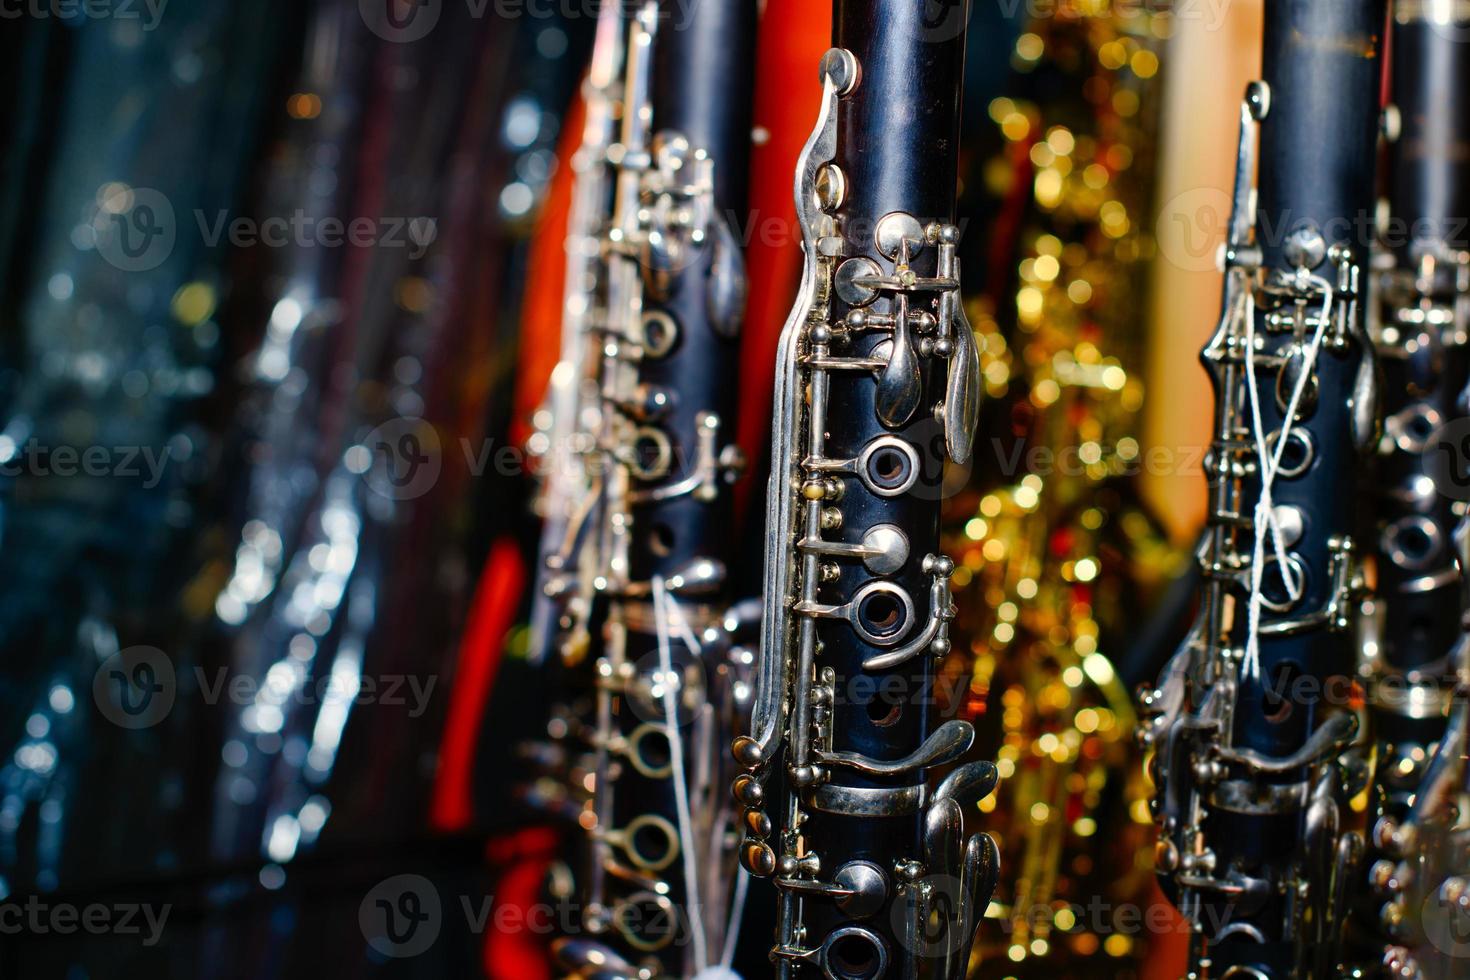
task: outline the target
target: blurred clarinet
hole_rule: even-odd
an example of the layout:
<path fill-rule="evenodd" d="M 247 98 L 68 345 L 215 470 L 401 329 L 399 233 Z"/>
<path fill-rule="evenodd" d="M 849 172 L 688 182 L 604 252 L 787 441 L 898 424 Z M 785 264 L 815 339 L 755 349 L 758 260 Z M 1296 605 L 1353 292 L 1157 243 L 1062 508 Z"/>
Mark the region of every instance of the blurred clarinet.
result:
<path fill-rule="evenodd" d="M 1360 296 L 1374 202 L 1374 169 L 1384 6 L 1382 0 L 1280 0 L 1265 6 L 1264 80 L 1249 85 L 1242 107 L 1234 199 L 1224 254 L 1224 312 L 1202 355 L 1217 395 L 1215 438 L 1206 466 L 1211 482 L 1208 525 L 1198 551 L 1206 582 L 1197 621 L 1155 689 L 1144 692 L 1142 740 L 1151 749 L 1158 831 L 1156 866 L 1163 888 L 1191 924 L 1190 977 L 1319 978 L 1337 975 L 1346 893 L 1363 851 L 1361 836 L 1344 828 L 1354 769 L 1342 758 L 1358 727 L 1347 694 L 1356 662 L 1352 626 L 1361 579 L 1352 539 L 1360 460 L 1376 439 L 1375 366 Z"/>
<path fill-rule="evenodd" d="M 608 3 L 600 8 L 590 65 L 583 87 L 584 124 L 582 142 L 572 161 L 575 177 L 568 217 L 560 357 L 550 379 L 544 407 L 535 415 L 536 430 L 529 447 L 537 462 L 538 485 L 534 507 L 543 520 L 539 558 L 542 586 L 532 598 L 530 649 L 533 662 L 544 663 L 560 637 L 561 623 L 575 617 L 581 625 L 576 635 L 583 636 L 588 609 L 572 592 L 580 534 L 588 528 L 594 499 L 593 436 L 597 414 L 597 364 L 590 326 L 606 316 L 602 303 L 606 265 L 601 256 L 601 238 L 607 228 L 613 201 L 608 155 L 616 137 L 626 27 L 621 4 Z"/>
<path fill-rule="evenodd" d="M 589 127 L 569 245 L 567 355 L 553 389 L 552 428 L 569 441 L 553 463 L 572 466 L 568 487 L 576 495 L 547 529 L 561 539 L 550 548 L 544 589 L 556 612 L 552 635 L 571 699 L 591 687 L 592 717 L 579 717 L 573 700 L 553 720 L 568 749 L 590 753 L 590 770 L 568 769 L 576 783 L 561 796 L 588 835 L 587 861 L 574 892 L 581 910 L 581 934 L 556 942 L 557 961 L 575 976 L 686 977 L 730 962 L 744 887 L 737 884 L 735 814 L 723 789 L 733 774 L 726 748 L 748 705 L 750 653 L 736 644 L 754 610 L 730 605 L 724 560 L 733 547 L 731 485 L 744 464 L 731 440 L 738 385 L 733 371 L 744 313 L 745 277 L 741 248 L 726 216 L 744 208 L 751 127 L 750 89 L 757 9 L 754 0 L 705 0 L 689 13 L 670 0 L 649 0 L 618 26 L 627 32 L 620 51 L 612 50 L 613 28 L 602 30 L 589 93 Z M 619 126 L 616 142 L 603 143 L 615 113 Z M 622 82 L 619 104 L 612 103 L 612 77 Z M 596 214 L 610 192 L 610 213 Z M 560 492 L 552 472 L 547 495 Z"/>
<path fill-rule="evenodd" d="M 765 564 L 765 605 L 751 734 L 735 741 L 734 754 L 745 768 L 732 790 L 745 809 L 741 861 L 753 875 L 774 876 L 779 898 L 777 937 L 771 955 L 780 978 L 964 977 L 974 930 L 998 874 L 995 844 L 986 834 L 963 839 L 962 814 L 995 786 L 996 768 L 988 762 L 967 763 L 930 788 L 924 771 L 956 761 L 974 740 L 969 722 L 931 723 L 934 662 L 949 650 L 951 560 L 939 554 L 939 470 L 970 456 L 979 398 L 978 356 L 960 301 L 954 213 L 966 4 L 927 5 L 869 0 L 838 0 L 834 46 L 821 60 L 822 106 L 798 163 L 794 189 L 805 258 L 802 286 L 778 347 Z"/>
<path fill-rule="evenodd" d="M 1392 897 L 1383 914 L 1395 940 L 1383 954 L 1384 975 L 1401 980 L 1457 980 L 1470 973 L 1470 574 L 1470 520 L 1465 519 L 1453 535 L 1461 577 L 1461 634 L 1454 653 L 1458 686 L 1452 697 L 1448 725 L 1419 784 L 1404 822 L 1395 828 L 1390 847 L 1400 855 L 1385 889 Z M 1460 403 L 1461 416 L 1470 414 L 1469 397 Z"/>
<path fill-rule="evenodd" d="M 1361 904 L 1365 922 L 1361 968 L 1397 977 L 1450 975 L 1443 972 L 1404 972 L 1382 957 L 1384 947 L 1411 934 L 1418 910 L 1407 907 L 1398 868 L 1406 854 L 1404 826 L 1416 798 L 1423 800 L 1426 772 L 1445 727 L 1456 682 L 1455 650 L 1464 609 L 1456 595 L 1461 583 L 1452 535 L 1460 504 L 1459 480 L 1458 449 L 1441 440 L 1442 428 L 1461 415 L 1456 402 L 1470 376 L 1470 236 L 1466 231 L 1470 197 L 1470 56 L 1462 49 L 1470 33 L 1470 4 L 1398 3 L 1393 28 L 1389 216 L 1377 262 L 1374 342 L 1383 362 L 1385 431 L 1379 445 L 1380 492 L 1375 506 L 1377 597 L 1365 604 L 1363 663 L 1375 747 L 1367 887 Z"/>
<path fill-rule="evenodd" d="M 597 438 L 601 413 L 598 383 L 600 364 L 593 325 L 605 322 L 608 263 L 602 244 L 612 221 L 613 194 L 610 155 L 615 144 L 623 94 L 623 69 L 628 26 L 622 4 L 610 3 L 600 7 L 588 71 L 582 85 L 584 116 L 582 141 L 571 161 L 575 174 L 567 218 L 560 351 L 527 447 L 536 469 L 533 508 L 542 520 L 528 629 L 528 660 L 548 675 L 551 698 L 545 736 L 516 746 L 533 778 L 518 791 L 523 804 L 574 828 L 592 804 L 588 788 L 595 766 L 595 686 L 589 658 L 593 591 L 588 585 L 598 572 L 599 556 L 593 534 L 600 513 Z M 571 900 L 574 887 L 562 863 L 549 890 L 556 899 Z"/>

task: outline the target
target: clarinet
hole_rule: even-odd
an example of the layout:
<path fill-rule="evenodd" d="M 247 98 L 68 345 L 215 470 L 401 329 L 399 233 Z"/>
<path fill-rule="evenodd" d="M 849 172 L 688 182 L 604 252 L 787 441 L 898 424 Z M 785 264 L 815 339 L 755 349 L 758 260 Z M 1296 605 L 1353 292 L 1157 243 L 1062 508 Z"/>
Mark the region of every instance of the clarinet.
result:
<path fill-rule="evenodd" d="M 571 161 L 575 176 L 568 216 L 559 361 L 551 376 L 543 408 L 535 414 L 536 429 L 527 446 L 536 464 L 538 481 L 535 508 L 543 520 L 537 561 L 541 587 L 533 594 L 530 621 L 530 652 L 533 663 L 545 664 L 557 642 L 565 642 L 570 633 L 580 644 L 588 610 L 575 588 L 580 535 L 589 525 L 594 498 L 588 414 L 597 412 L 596 371 L 590 325 L 605 315 L 599 303 L 604 285 L 605 262 L 601 260 L 600 237 L 605 231 L 611 208 L 609 153 L 615 139 L 625 27 L 621 4 L 607 3 L 600 8 L 589 69 L 582 88 L 584 111 L 582 141 Z M 565 627 L 575 620 L 579 628 L 570 631 Z"/>
<path fill-rule="evenodd" d="M 1401 980 L 1459 980 L 1470 967 L 1470 807 L 1470 574 L 1470 520 L 1462 519 L 1453 536 L 1460 571 L 1461 632 L 1454 651 L 1458 686 L 1453 697 L 1447 726 L 1418 787 L 1404 822 L 1394 832 L 1392 846 L 1401 855 L 1384 890 L 1393 897 L 1383 910 L 1394 941 L 1386 948 L 1383 959 L 1386 975 Z M 1459 403 L 1462 414 L 1470 414 L 1469 397 Z"/>
<path fill-rule="evenodd" d="M 1404 854 L 1403 828 L 1444 728 L 1456 682 L 1453 659 L 1463 608 L 1456 595 L 1461 583 L 1453 538 L 1457 501 L 1442 489 L 1444 473 L 1440 430 L 1461 414 L 1455 403 L 1470 377 L 1470 239 L 1463 224 L 1470 209 L 1470 62 L 1454 32 L 1470 33 L 1470 3 L 1441 10 L 1419 3 L 1398 3 L 1393 31 L 1392 76 L 1395 129 L 1388 151 L 1390 220 L 1375 276 L 1377 295 L 1374 342 L 1383 364 L 1385 433 L 1379 444 L 1381 492 L 1376 507 L 1377 597 L 1366 604 L 1363 662 L 1375 747 L 1364 932 L 1380 941 L 1363 956 L 1370 968 L 1403 933 L 1405 911 L 1397 868 Z"/>
<path fill-rule="evenodd" d="M 1359 727 L 1351 710 L 1332 706 L 1334 691 L 1346 702 L 1356 658 L 1351 627 L 1362 580 L 1353 542 L 1358 464 L 1376 440 L 1375 364 L 1359 294 L 1373 208 L 1380 58 L 1385 10 L 1383 0 L 1274 0 L 1265 7 L 1263 80 L 1249 85 L 1242 107 L 1233 207 L 1224 252 L 1224 312 L 1201 357 L 1217 396 L 1215 438 L 1205 467 L 1211 485 L 1208 522 L 1198 553 L 1205 581 L 1198 618 L 1155 689 L 1144 692 L 1142 740 L 1150 750 L 1158 834 L 1155 863 L 1164 891 L 1191 924 L 1190 977 L 1275 978 L 1333 977 L 1339 960 L 1346 893 L 1364 843 L 1345 826 L 1352 768 L 1342 757 Z"/>
<path fill-rule="evenodd" d="M 979 400 L 978 355 L 960 300 L 954 217 L 965 3 L 939 5 L 945 27 L 925 23 L 922 4 L 838 0 L 834 46 L 821 60 L 822 101 L 816 125 L 798 161 L 794 191 L 805 257 L 801 290 L 779 340 L 767 515 L 764 606 L 751 731 L 732 746 L 743 771 L 731 789 L 744 810 L 741 862 L 753 876 L 774 876 L 779 901 L 773 959 L 780 977 L 868 978 L 924 975 L 963 977 L 979 911 L 987 905 L 998 871 L 996 844 L 984 833 L 963 840 L 963 813 L 995 786 L 996 768 L 986 761 L 957 765 L 933 789 L 924 780 L 927 768 L 955 763 L 974 741 L 970 723 L 955 720 L 933 727 L 929 694 L 937 658 L 949 650 L 951 560 L 937 553 L 940 503 L 936 470 L 969 457 Z"/>
<path fill-rule="evenodd" d="M 689 23 L 678 23 L 676 0 L 643 3 L 626 25 L 620 134 L 605 156 L 613 189 L 612 213 L 601 237 L 605 291 L 603 316 L 590 319 L 588 349 L 600 354 L 593 473 L 595 493 L 576 566 L 586 620 L 573 620 L 571 643 L 594 655 L 595 717 L 590 805 L 578 818 L 588 833 L 588 861 L 581 887 L 582 930 L 555 943 L 557 961 L 574 974 L 637 978 L 690 976 L 730 961 L 742 892 L 729 893 L 736 878 L 734 808 L 721 803 L 732 772 L 725 749 L 748 707 L 750 653 L 737 642 L 755 611 L 730 604 L 724 557 L 734 548 L 732 483 L 744 466 L 733 436 L 738 381 L 728 367 L 737 357 L 746 292 L 742 251 L 727 216 L 744 208 L 753 107 L 749 91 L 729 81 L 752 77 L 757 6 L 754 0 L 703 0 Z"/>
<path fill-rule="evenodd" d="M 547 816 L 560 825 L 575 829 L 591 804 L 587 786 L 595 769 L 594 684 L 589 658 L 595 590 L 590 587 L 601 562 L 594 531 L 599 515 L 597 432 L 601 410 L 598 399 L 599 364 L 593 326 L 606 320 L 606 293 L 609 262 L 602 246 L 612 215 L 612 178 L 610 160 L 618 129 L 627 25 L 622 4 L 609 2 L 600 7 L 589 67 L 582 85 L 584 121 L 580 144 L 570 160 L 574 175 L 564 246 L 565 259 L 559 356 L 526 448 L 535 465 L 534 511 L 541 517 L 534 588 L 528 624 L 528 662 L 545 672 L 551 699 L 544 737 L 530 738 L 516 747 L 532 778 L 515 790 L 520 801 L 532 814 Z M 560 901 L 574 898 L 570 874 L 553 875 L 550 891 Z"/>

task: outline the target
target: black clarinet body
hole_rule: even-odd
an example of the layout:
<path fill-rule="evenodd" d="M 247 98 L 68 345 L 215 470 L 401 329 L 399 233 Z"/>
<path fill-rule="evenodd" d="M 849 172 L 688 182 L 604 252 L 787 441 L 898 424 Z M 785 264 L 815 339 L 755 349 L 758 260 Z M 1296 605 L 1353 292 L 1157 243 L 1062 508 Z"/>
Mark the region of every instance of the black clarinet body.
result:
<path fill-rule="evenodd" d="M 1462 614 L 1462 631 L 1452 653 L 1457 689 L 1448 702 L 1448 717 L 1401 822 L 1394 826 L 1387 848 L 1398 858 L 1379 893 L 1389 899 L 1380 912 L 1390 942 L 1380 947 L 1381 960 L 1367 969 L 1356 969 L 1352 976 L 1375 975 L 1404 980 L 1461 980 L 1470 966 L 1470 823 L 1465 819 L 1470 810 L 1470 614 Z M 1453 533 L 1453 545 L 1461 575 L 1460 610 L 1470 610 L 1470 580 L 1463 571 L 1470 568 L 1470 516 L 1464 516 Z M 1470 392 L 1467 388 L 1457 406 L 1462 413 L 1470 413 Z"/>
<path fill-rule="evenodd" d="M 1373 511 L 1377 588 L 1364 620 L 1363 665 L 1376 747 L 1367 881 L 1361 906 L 1367 942 L 1360 949 L 1365 970 L 1383 970 L 1382 949 L 1400 938 L 1403 911 L 1396 897 L 1398 861 L 1406 857 L 1401 832 L 1444 730 L 1456 684 L 1455 650 L 1461 627 L 1460 577 L 1453 540 L 1465 475 L 1462 460 L 1439 435 L 1463 413 L 1456 402 L 1470 379 L 1470 138 L 1470 56 L 1462 39 L 1470 36 L 1470 5 L 1397 4 L 1393 28 L 1388 193 L 1388 212 L 1377 263 L 1374 341 L 1382 362 L 1384 431 L 1378 448 L 1378 492 Z"/>
<path fill-rule="evenodd" d="M 748 706 L 748 655 L 739 647 L 743 609 L 733 602 L 725 564 L 734 542 L 732 485 L 744 463 L 733 441 L 739 390 L 736 371 L 746 295 L 744 260 L 730 217 L 745 211 L 753 103 L 748 81 L 754 71 L 756 0 L 703 0 L 689 9 L 674 0 L 649 1 L 630 15 L 624 52 L 620 134 L 606 154 L 613 185 L 612 212 L 601 237 L 605 315 L 589 320 L 589 349 L 598 357 L 595 500 L 581 511 L 590 526 L 573 534 L 586 550 L 562 566 L 577 569 L 596 689 L 591 795 L 580 822 L 588 832 L 590 854 L 580 890 L 583 934 L 557 942 L 559 964 L 577 976 L 690 977 L 720 963 L 734 937 L 726 935 L 736 877 L 734 812 L 725 789 L 733 772 L 726 748 Z"/>
<path fill-rule="evenodd" d="M 1192 976 L 1303 977 L 1333 976 L 1340 956 L 1346 889 L 1361 857 L 1362 839 L 1346 827 L 1353 769 L 1342 758 L 1358 729 L 1349 694 L 1357 657 L 1351 628 L 1363 581 L 1353 537 L 1358 517 L 1358 472 L 1376 439 L 1376 369 L 1361 298 L 1372 239 L 1378 96 L 1385 8 L 1382 0 L 1274 0 L 1266 5 L 1262 81 L 1251 84 L 1243 106 L 1234 206 L 1227 243 L 1224 314 L 1202 357 L 1216 394 L 1215 440 L 1207 462 L 1211 508 L 1199 555 L 1206 582 L 1197 622 L 1155 690 L 1144 692 L 1145 742 L 1152 748 L 1159 830 L 1156 863 L 1166 892 L 1193 925 Z M 1259 169 L 1252 208 L 1257 144 Z"/>
<path fill-rule="evenodd" d="M 736 741 L 735 756 L 749 770 L 735 781 L 734 797 L 746 806 L 743 863 L 752 874 L 774 877 L 780 901 L 774 959 L 780 977 L 963 976 L 975 924 L 991 893 L 997 871 L 994 843 L 982 833 L 963 840 L 962 809 L 994 787 L 995 767 L 983 761 L 960 766 L 934 789 L 925 782 L 925 769 L 954 762 L 974 740 L 968 722 L 935 723 L 931 710 L 935 658 L 949 649 L 951 561 L 938 553 L 941 475 L 946 460 L 968 459 L 978 401 L 978 357 L 959 300 L 954 216 L 966 5 L 926 5 L 839 0 L 832 48 L 822 61 L 823 102 L 818 122 L 797 166 L 796 193 L 806 259 L 801 295 L 782 335 L 778 358 L 767 532 L 765 615 L 751 734 Z"/>
<path fill-rule="evenodd" d="M 654 135 L 652 167 L 664 166 L 663 182 L 671 191 L 690 180 L 709 184 L 693 194 L 699 238 L 668 225 L 683 220 L 672 211 L 677 198 L 664 196 L 665 215 L 659 216 L 657 194 L 644 196 L 654 207 L 654 237 L 668 245 L 644 245 L 644 335 L 669 348 L 662 356 L 644 358 L 639 369 L 641 412 L 653 415 L 669 441 L 673 461 L 665 481 L 675 483 L 721 466 L 720 452 L 732 445 L 739 391 L 737 370 L 746 285 L 740 246 L 731 229 L 729 218 L 746 212 L 753 103 L 750 87 L 737 83 L 753 72 L 756 19 L 755 0 L 700 0 L 687 24 L 681 24 L 678 3 L 663 0 L 654 52 L 651 100 Z M 729 555 L 734 541 L 733 498 L 724 479 L 676 496 L 649 494 L 634 502 L 630 512 L 643 537 L 632 550 L 631 572 L 636 581 L 675 576 L 692 561 Z M 723 466 L 730 473 L 734 449 L 728 450 Z"/>
<path fill-rule="evenodd" d="M 1382 670 L 1412 686 L 1426 681 L 1437 689 L 1454 682 L 1450 653 L 1459 633 L 1456 569 L 1451 534 L 1456 521 L 1453 498 L 1434 487 L 1440 461 L 1431 457 L 1434 432 L 1457 415 L 1456 400 L 1470 373 L 1470 354 L 1466 348 L 1467 250 L 1470 246 L 1465 216 L 1470 214 L 1470 57 L 1459 43 L 1421 18 L 1401 18 L 1394 28 L 1392 97 L 1400 127 L 1389 148 L 1389 219 L 1384 234 L 1384 267 L 1378 275 L 1379 301 L 1375 340 L 1383 366 L 1384 436 L 1380 443 L 1378 523 L 1376 549 L 1381 627 L 1374 634 Z M 1390 742 L 1432 743 L 1443 726 L 1443 706 L 1374 702 L 1375 708 L 1404 707 L 1406 712 L 1379 711 L 1380 737 Z M 1411 787 L 1420 773 L 1406 773 Z"/>
<path fill-rule="evenodd" d="M 1323 270 L 1335 246 L 1358 268 L 1365 266 L 1372 241 L 1383 13 L 1383 3 L 1272 0 L 1265 21 L 1263 73 L 1271 104 L 1260 124 L 1257 231 L 1263 269 L 1280 271 L 1280 280 L 1300 269 Z M 1342 577 L 1329 572 L 1351 563 L 1333 540 L 1346 541 L 1356 519 L 1356 476 L 1373 410 L 1358 387 L 1365 369 L 1364 344 L 1344 338 L 1343 350 L 1317 360 L 1317 375 L 1303 394 L 1316 405 L 1298 430 L 1306 439 L 1283 454 L 1284 463 L 1295 464 L 1297 453 L 1313 455 L 1303 473 L 1279 481 L 1272 496 L 1277 504 L 1293 508 L 1305 519 L 1301 537 L 1289 550 L 1305 567 L 1303 596 L 1291 611 L 1268 610 L 1263 625 L 1290 621 L 1340 601 Z M 1315 704 L 1284 706 L 1282 681 L 1294 673 L 1324 680 L 1351 674 L 1350 639 L 1335 628 L 1309 628 L 1261 638 L 1260 674 L 1265 684 L 1242 692 L 1234 725 L 1239 745 L 1277 756 L 1298 750 L 1323 721 Z M 1281 287 L 1268 296 L 1276 307 L 1259 311 L 1257 321 L 1266 351 L 1278 355 L 1302 350 L 1302 324 L 1291 319 L 1303 311 L 1294 294 Z M 1267 431 L 1281 429 L 1285 386 L 1296 376 L 1285 370 L 1275 374 L 1271 398 L 1261 400 Z M 1362 338 L 1366 307 L 1359 302 L 1357 280 L 1337 290 L 1354 322 L 1347 326 Z"/>

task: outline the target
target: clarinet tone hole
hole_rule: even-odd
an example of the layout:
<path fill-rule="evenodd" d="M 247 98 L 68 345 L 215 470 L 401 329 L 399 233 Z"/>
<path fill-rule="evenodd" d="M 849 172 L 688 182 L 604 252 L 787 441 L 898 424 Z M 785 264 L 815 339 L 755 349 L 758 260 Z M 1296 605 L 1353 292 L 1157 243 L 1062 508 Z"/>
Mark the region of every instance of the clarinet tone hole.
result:
<path fill-rule="evenodd" d="M 903 469 L 903 460 L 897 453 L 885 452 L 876 456 L 874 462 L 874 473 L 881 481 L 890 482 L 900 477 Z"/>
<path fill-rule="evenodd" d="M 867 642 L 876 646 L 887 647 L 897 644 L 908 631 L 914 616 L 913 602 L 906 591 L 889 582 L 879 581 L 870 583 L 862 588 L 845 608 L 845 616 L 859 635 Z"/>
<path fill-rule="evenodd" d="M 892 497 L 905 493 L 917 482 L 920 468 L 916 450 L 909 444 L 895 437 L 885 436 L 873 441 L 864 451 L 860 460 L 860 471 L 864 482 L 871 491 L 881 496 Z"/>
<path fill-rule="evenodd" d="M 880 728 L 890 727 L 898 721 L 902 714 L 901 704 L 889 702 L 880 695 L 875 694 L 866 706 L 868 716 L 873 725 Z"/>
<path fill-rule="evenodd" d="M 678 855 L 679 847 L 677 831 L 667 819 L 653 814 L 643 814 L 632 819 L 624 830 L 625 850 L 632 863 L 643 870 L 655 872 L 661 871 L 671 865 Z"/>
<path fill-rule="evenodd" d="M 1383 549 L 1399 567 L 1407 570 L 1421 571 L 1433 564 L 1441 551 L 1443 540 L 1439 527 L 1432 520 L 1420 515 L 1411 515 L 1386 526 L 1383 533 Z"/>
<path fill-rule="evenodd" d="M 663 358 L 670 353 L 678 337 L 678 327 L 672 316 L 663 311 L 648 311 L 644 315 L 642 322 L 642 344 L 648 357 Z"/>
<path fill-rule="evenodd" d="M 669 526 L 663 523 L 656 523 L 650 529 L 647 542 L 649 550 L 658 557 L 667 557 L 672 554 L 676 541 L 675 533 Z"/>
<path fill-rule="evenodd" d="M 848 926 L 837 930 L 830 934 L 823 946 L 823 958 L 824 972 L 830 980 L 875 980 L 886 973 L 888 962 L 888 954 L 881 938 L 869 930 L 860 927 Z"/>
<path fill-rule="evenodd" d="M 650 723 L 644 723 L 636 728 L 628 737 L 627 757 L 638 772 L 651 779 L 668 779 L 672 773 L 672 750 L 664 727 Z M 646 828 L 639 828 L 645 838 L 642 842 L 659 846 L 661 841 L 649 839 L 654 833 Z"/>
<path fill-rule="evenodd" d="M 1250 967 L 1233 965 L 1221 976 L 1221 980 L 1271 980 L 1260 971 Z"/>
<path fill-rule="evenodd" d="M 1287 444 L 1281 454 L 1277 475 L 1288 478 L 1299 477 L 1309 469 L 1315 458 L 1315 448 L 1310 436 L 1304 429 L 1292 428 L 1287 438 Z M 1280 438 L 1280 430 L 1274 430 L 1268 438 L 1268 450 L 1274 453 L 1276 445 Z"/>
<path fill-rule="evenodd" d="M 1284 723 L 1292 716 L 1294 708 L 1291 692 L 1302 672 L 1300 667 L 1292 661 L 1285 661 L 1277 666 L 1271 673 L 1267 686 L 1263 689 L 1262 698 L 1263 713 L 1267 721 L 1276 724 Z"/>
<path fill-rule="evenodd" d="M 886 593 L 874 593 L 865 599 L 858 611 L 865 627 L 871 632 L 880 636 L 892 635 L 900 630 L 905 620 L 903 607 L 893 595 Z"/>
<path fill-rule="evenodd" d="M 638 429 L 634 437 L 628 459 L 628 466 L 634 476 L 642 481 L 651 481 L 660 479 L 668 473 L 672 460 L 672 448 L 667 435 L 659 429 L 648 427 L 643 427 Z"/>
<path fill-rule="evenodd" d="M 1385 421 L 1385 428 L 1397 447 L 1404 452 L 1421 453 L 1427 448 L 1431 440 L 1440 427 L 1443 421 L 1440 413 L 1431 406 L 1421 404 L 1412 406 L 1400 414 L 1392 416 Z"/>
<path fill-rule="evenodd" d="M 1300 596 L 1307 591 L 1308 579 L 1306 568 L 1295 555 L 1287 555 L 1288 570 L 1284 575 L 1281 563 L 1273 556 L 1269 557 L 1263 565 L 1261 580 L 1261 600 L 1266 609 L 1278 613 L 1286 613 L 1300 600 L 1292 598 L 1291 584 L 1295 586 L 1296 595 Z M 1291 576 L 1289 584 L 1286 577 L 1287 573 Z"/>
<path fill-rule="evenodd" d="M 669 946 L 677 936 L 679 923 L 677 910 L 670 898 L 642 890 L 617 905 L 613 917 L 614 926 L 630 945 L 643 952 L 653 952 Z"/>

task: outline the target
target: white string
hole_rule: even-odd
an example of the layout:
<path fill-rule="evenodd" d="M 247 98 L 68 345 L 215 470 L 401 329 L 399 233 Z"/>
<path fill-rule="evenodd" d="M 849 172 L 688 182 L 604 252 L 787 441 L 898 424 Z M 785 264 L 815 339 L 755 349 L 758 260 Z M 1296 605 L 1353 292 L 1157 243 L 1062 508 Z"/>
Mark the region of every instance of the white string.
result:
<path fill-rule="evenodd" d="M 708 967 L 708 952 L 701 911 L 703 907 L 699 899 L 697 862 L 684 766 L 682 739 L 678 738 L 678 717 L 674 675 L 669 641 L 668 618 L 670 604 L 662 576 L 654 576 L 652 581 L 654 597 L 654 614 L 661 671 L 664 675 L 664 704 L 679 835 L 695 962 L 699 971 Z M 692 640 L 686 623 L 684 634 Z"/>
<path fill-rule="evenodd" d="M 749 874 L 742 866 L 738 870 L 724 942 L 720 965 L 726 971 L 731 970 L 743 921 L 743 913 L 749 887 Z M 687 620 L 677 602 L 666 600 L 668 620 L 672 622 L 674 630 L 695 656 L 702 659 L 703 647 L 695 637 Z M 666 623 L 663 614 L 655 610 L 660 623 Z M 656 588 L 662 590 L 663 584 L 661 579 L 656 579 Z M 669 666 L 665 663 L 662 667 L 666 672 Z M 682 786 L 679 792 L 683 798 Z"/>
<path fill-rule="evenodd" d="M 1326 279 L 1311 274 L 1306 280 L 1323 292 L 1323 301 L 1316 330 L 1307 346 L 1302 366 L 1286 409 L 1274 451 L 1268 450 L 1255 371 L 1255 303 L 1249 284 L 1242 290 L 1244 307 L 1246 349 L 1244 353 L 1253 435 L 1260 464 L 1260 493 L 1253 518 L 1254 536 L 1246 650 L 1242 666 L 1243 678 L 1259 677 L 1259 636 L 1266 537 L 1268 532 L 1283 582 L 1293 603 L 1301 597 L 1301 584 L 1287 559 L 1285 541 L 1272 500 L 1272 490 L 1303 393 L 1312 376 L 1329 323 L 1336 292 Z"/>
<path fill-rule="evenodd" d="M 746 902 L 749 884 L 749 873 L 741 866 L 738 871 L 726 934 L 724 948 L 721 959 L 721 966 L 726 970 L 731 970 L 736 950 L 738 936 L 742 926 L 743 911 Z"/>

